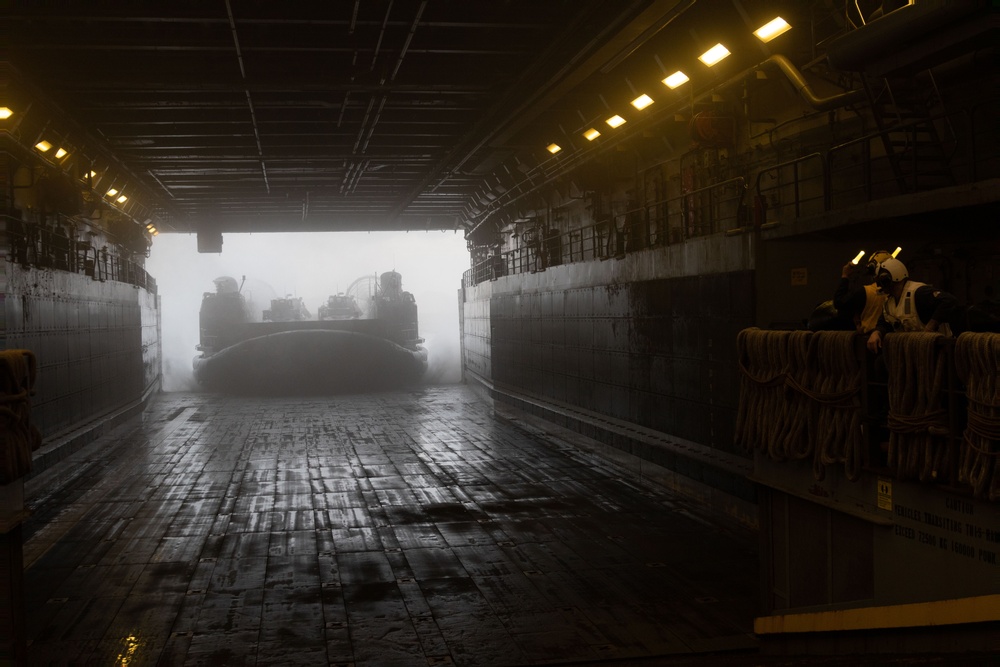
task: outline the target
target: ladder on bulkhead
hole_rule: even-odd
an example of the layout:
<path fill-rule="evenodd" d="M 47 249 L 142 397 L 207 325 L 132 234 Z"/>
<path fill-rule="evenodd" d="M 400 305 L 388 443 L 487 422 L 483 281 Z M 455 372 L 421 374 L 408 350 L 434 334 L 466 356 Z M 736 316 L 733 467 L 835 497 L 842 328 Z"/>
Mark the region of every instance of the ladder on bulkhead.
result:
<path fill-rule="evenodd" d="M 863 77 L 864 84 L 885 152 L 901 194 L 930 190 L 955 184 L 955 179 L 949 163 L 954 143 L 954 134 L 945 117 L 943 105 L 936 82 L 931 72 L 927 70 L 910 77 L 879 78 Z"/>

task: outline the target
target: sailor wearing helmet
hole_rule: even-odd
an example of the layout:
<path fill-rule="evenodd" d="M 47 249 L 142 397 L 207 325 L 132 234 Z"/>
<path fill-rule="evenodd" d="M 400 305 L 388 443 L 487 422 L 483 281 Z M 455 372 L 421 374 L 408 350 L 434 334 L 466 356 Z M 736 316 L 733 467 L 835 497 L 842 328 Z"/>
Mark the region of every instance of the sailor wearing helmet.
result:
<path fill-rule="evenodd" d="M 960 322 L 962 310 L 954 296 L 930 285 L 910 280 L 905 265 L 897 259 L 891 258 L 881 263 L 876 274 L 876 286 L 887 295 L 879 323 L 868 339 L 867 346 L 870 351 L 877 352 L 881 349 L 884 334 L 893 331 L 938 331 L 949 336 L 953 334 L 952 327 Z"/>

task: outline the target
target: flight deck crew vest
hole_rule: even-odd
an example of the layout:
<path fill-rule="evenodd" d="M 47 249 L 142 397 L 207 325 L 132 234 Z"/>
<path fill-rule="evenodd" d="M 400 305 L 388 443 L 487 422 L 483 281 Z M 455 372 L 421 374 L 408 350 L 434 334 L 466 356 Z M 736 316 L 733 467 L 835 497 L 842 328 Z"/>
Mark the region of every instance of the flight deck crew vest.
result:
<path fill-rule="evenodd" d="M 865 304 L 861 313 L 855 317 L 855 322 L 858 332 L 863 333 L 868 333 L 874 330 L 886 302 L 887 296 L 879 291 L 877 285 L 873 284 L 864 285 L 865 295 Z"/>
<path fill-rule="evenodd" d="M 919 318 L 915 302 L 915 292 L 926 284 L 913 281 L 907 281 L 904 286 L 902 297 L 898 303 L 892 296 L 887 297 L 884 307 L 884 318 L 896 331 L 923 331 L 925 324 Z M 950 325 L 941 323 L 937 331 L 947 336 L 951 335 Z"/>

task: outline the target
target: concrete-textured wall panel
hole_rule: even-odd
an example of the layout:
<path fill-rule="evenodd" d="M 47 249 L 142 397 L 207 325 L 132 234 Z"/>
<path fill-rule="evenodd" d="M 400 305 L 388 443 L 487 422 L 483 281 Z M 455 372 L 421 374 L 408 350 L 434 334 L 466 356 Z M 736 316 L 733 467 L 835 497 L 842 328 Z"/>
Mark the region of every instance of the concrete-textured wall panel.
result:
<path fill-rule="evenodd" d="M 731 423 L 734 417 L 738 370 L 735 363 L 735 337 L 753 313 L 752 271 L 744 271 L 659 278 L 627 284 L 580 284 L 557 290 L 567 280 L 542 280 L 535 274 L 526 276 L 517 293 L 502 294 L 500 280 L 491 286 L 493 321 L 490 349 L 496 380 L 511 387 L 720 449 L 732 451 Z M 601 268 L 568 272 L 585 283 L 597 274 L 614 275 L 606 262 Z M 707 245 L 688 259 L 699 266 L 710 261 L 711 248 Z M 648 271 L 656 268 L 654 264 L 639 262 Z"/>
<path fill-rule="evenodd" d="M 158 380 L 160 372 L 159 313 L 156 296 L 125 283 L 95 281 L 87 276 L 65 272 L 31 268 L 5 263 L 6 291 L 4 295 L 5 349 L 23 348 L 33 351 L 38 363 L 38 374 L 32 399 L 32 419 L 45 437 L 75 428 L 102 415 L 134 403 Z"/>

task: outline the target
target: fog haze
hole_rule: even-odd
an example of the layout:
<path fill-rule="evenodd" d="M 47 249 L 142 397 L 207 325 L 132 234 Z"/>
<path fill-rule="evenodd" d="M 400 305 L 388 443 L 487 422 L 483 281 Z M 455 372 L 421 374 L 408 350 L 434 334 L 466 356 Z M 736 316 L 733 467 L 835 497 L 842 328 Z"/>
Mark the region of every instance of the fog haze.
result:
<path fill-rule="evenodd" d="M 395 270 L 402 275 L 403 290 L 413 293 L 418 309 L 419 330 L 428 350 L 429 367 L 425 380 L 430 383 L 451 383 L 460 381 L 458 297 L 463 272 L 469 267 L 469 255 L 462 234 L 450 232 L 340 232 L 334 233 L 224 234 L 222 253 L 198 253 L 195 234 L 162 234 L 154 238 L 146 269 L 156 281 L 161 301 L 164 391 L 185 391 L 198 389 L 192 374 L 192 359 L 198 355 L 199 311 L 204 292 L 215 292 L 214 278 L 228 275 L 243 283 L 243 293 L 253 303 L 257 321 L 274 298 L 301 297 L 313 317 L 330 295 L 342 292 L 358 277 Z"/>

